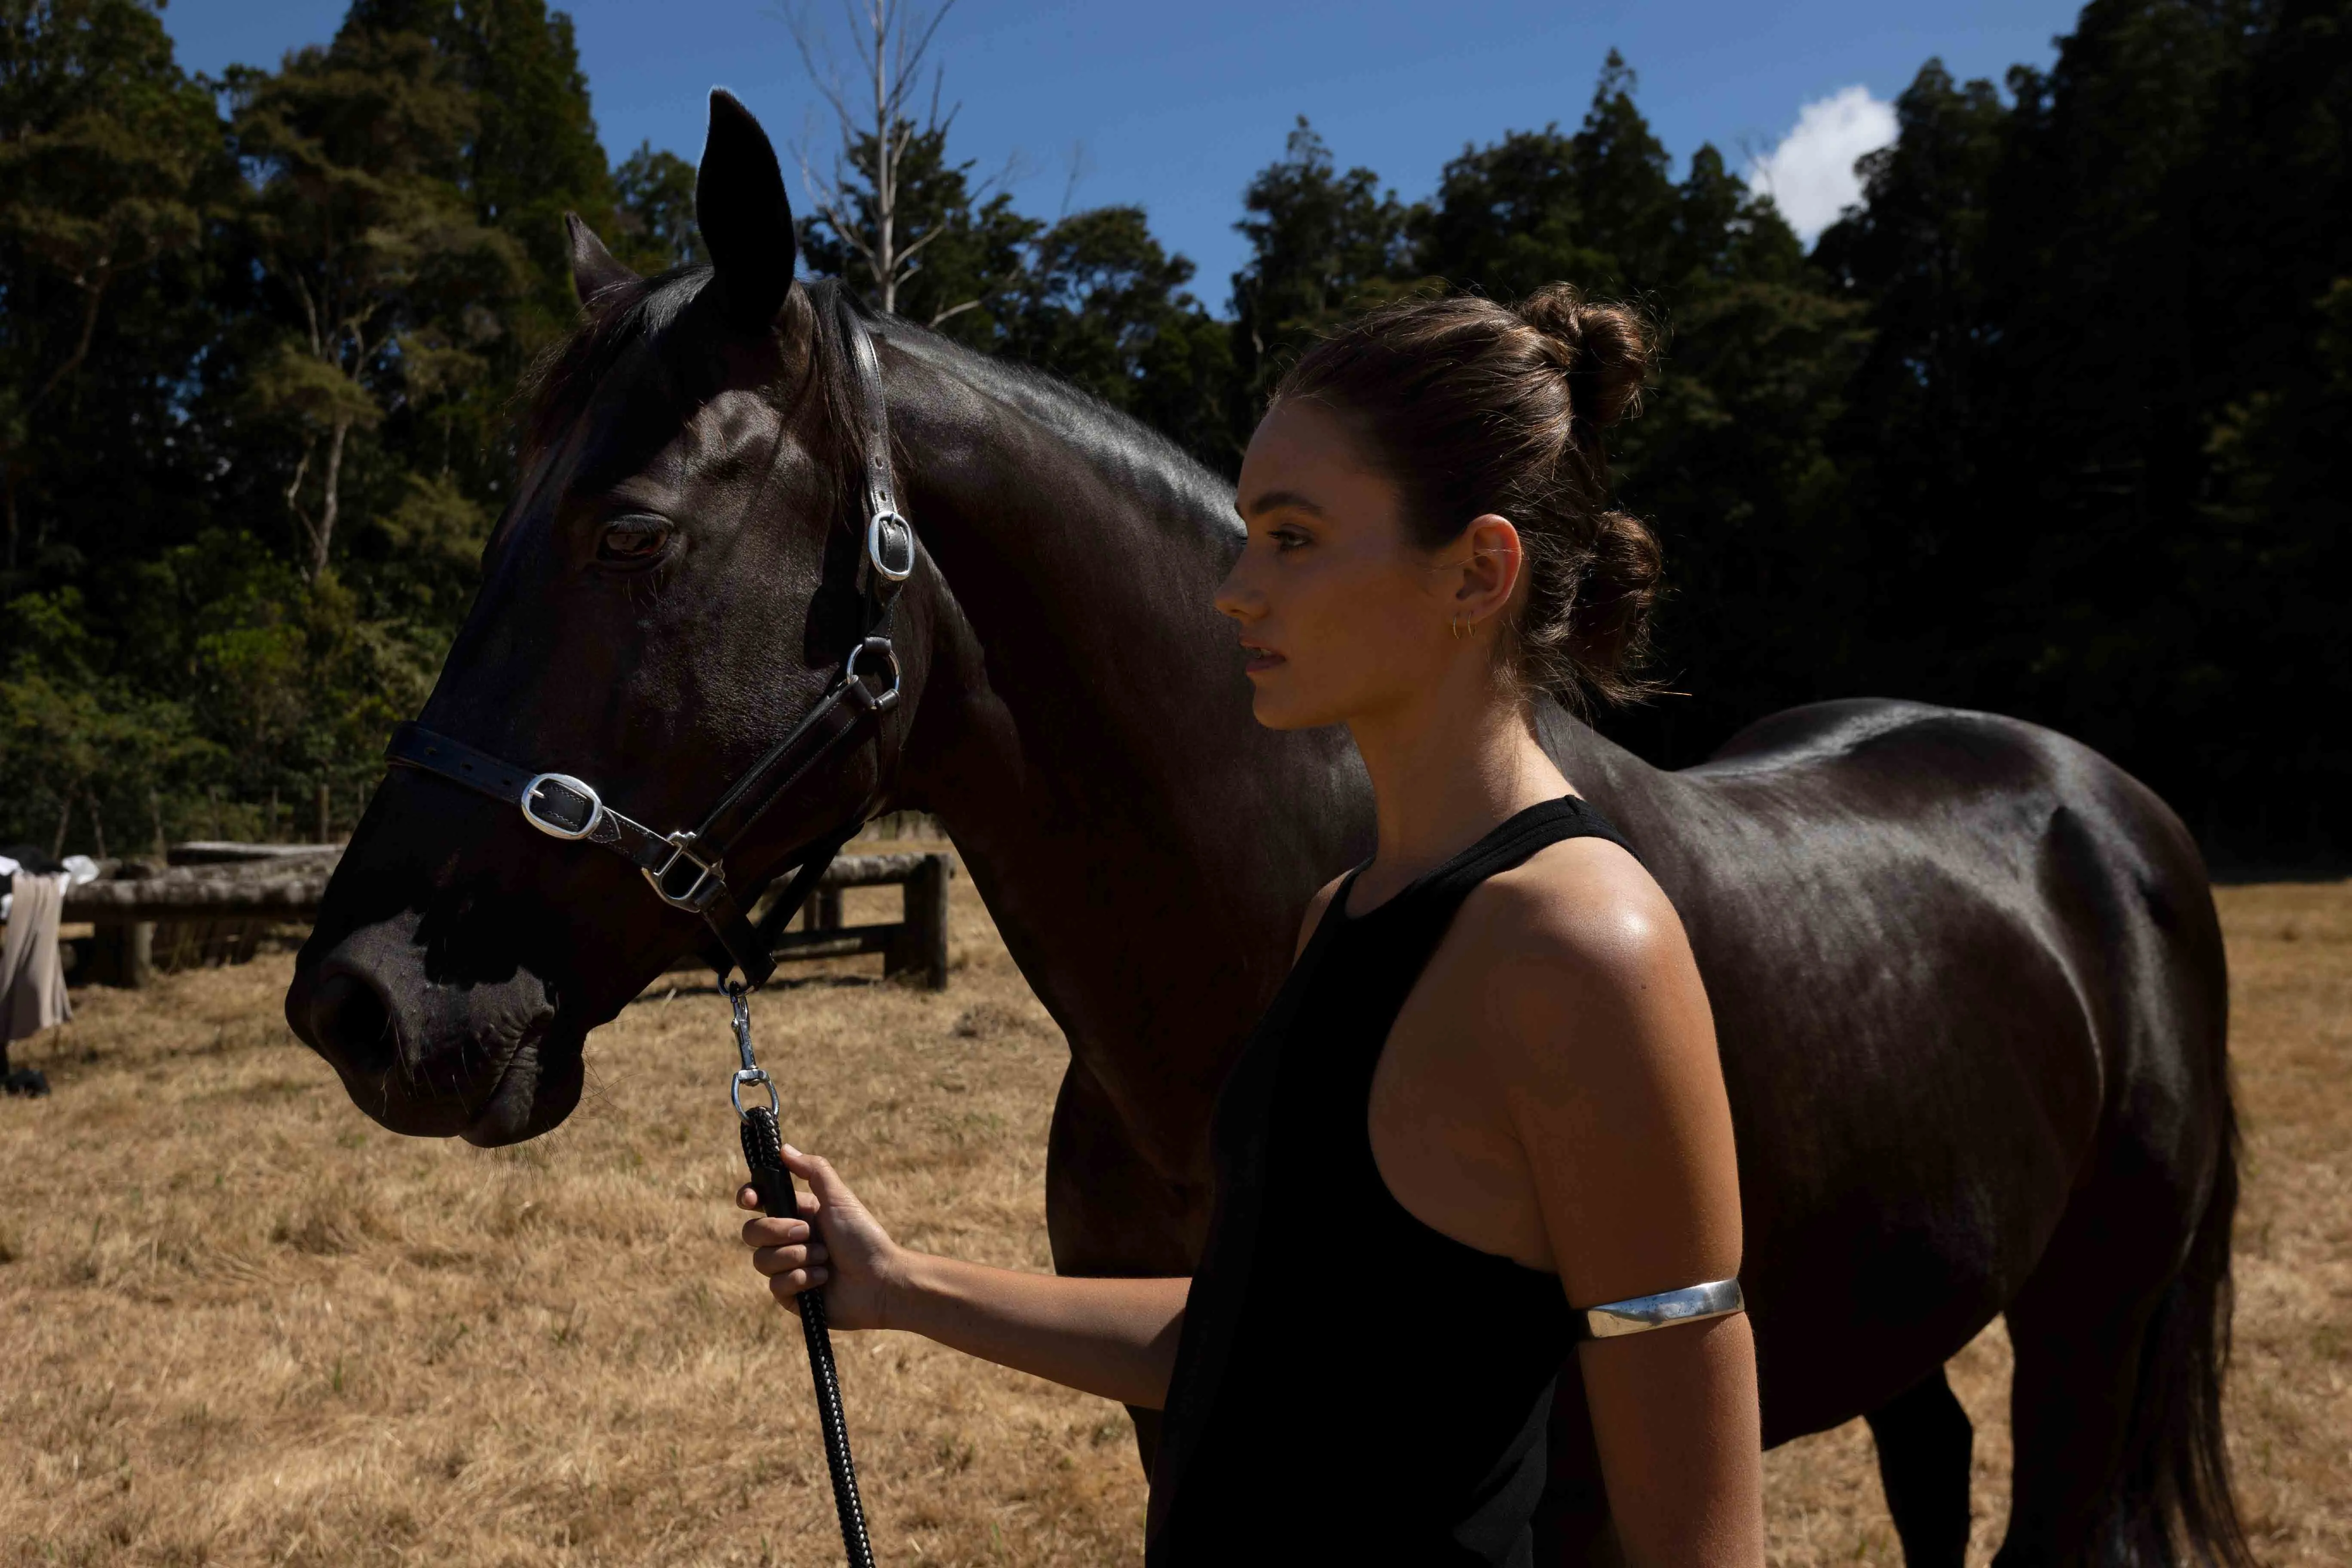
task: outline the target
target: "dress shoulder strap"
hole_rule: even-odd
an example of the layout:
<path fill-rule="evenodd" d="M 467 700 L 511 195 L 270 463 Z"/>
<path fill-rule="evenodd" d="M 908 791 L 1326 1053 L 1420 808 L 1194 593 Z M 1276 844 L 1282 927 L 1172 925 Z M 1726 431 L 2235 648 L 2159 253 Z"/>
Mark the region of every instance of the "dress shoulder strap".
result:
<path fill-rule="evenodd" d="M 1604 838 L 1640 857 L 1609 818 L 1579 795 L 1566 795 L 1521 810 L 1450 859 L 1420 877 L 1370 911 L 1345 916 L 1348 922 L 1373 920 L 1391 909 L 1437 906 L 1450 909 L 1484 880 L 1516 867 L 1551 844 L 1584 836 Z M 1333 901 L 1333 908 L 1345 915 L 1350 890 L 1361 867 L 1351 872 Z"/>

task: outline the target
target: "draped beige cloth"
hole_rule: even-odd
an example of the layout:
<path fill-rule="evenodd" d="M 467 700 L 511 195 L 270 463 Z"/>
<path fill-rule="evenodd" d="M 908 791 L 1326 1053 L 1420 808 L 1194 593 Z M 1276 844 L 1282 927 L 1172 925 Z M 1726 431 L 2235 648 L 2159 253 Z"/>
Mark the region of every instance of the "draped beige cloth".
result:
<path fill-rule="evenodd" d="M 35 1034 L 71 1017 L 58 940 L 64 894 L 58 878 L 18 872 L 12 879 L 12 905 L 0 944 L 0 1046 Z"/>

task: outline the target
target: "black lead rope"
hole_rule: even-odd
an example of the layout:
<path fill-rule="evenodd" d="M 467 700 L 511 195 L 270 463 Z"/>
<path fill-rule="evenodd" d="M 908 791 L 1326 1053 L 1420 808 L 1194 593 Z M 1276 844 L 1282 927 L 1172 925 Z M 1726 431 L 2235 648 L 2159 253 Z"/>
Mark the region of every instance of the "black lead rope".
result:
<path fill-rule="evenodd" d="M 874 1560 L 858 1491 L 822 1288 L 801 1293 L 798 1303 L 839 1524 L 849 1568 L 873 1568 Z M 772 1217 L 798 1217 L 797 1190 L 782 1162 L 781 1137 L 775 1112 L 778 1102 L 773 1082 L 754 1059 L 746 989 L 739 983 L 726 986 L 733 1007 L 733 1026 L 741 1064 L 730 1091 L 740 1117 L 741 1142 L 751 1181 L 764 1213 Z M 741 1094 L 746 1084 L 767 1089 L 769 1104 L 744 1107 Z"/>

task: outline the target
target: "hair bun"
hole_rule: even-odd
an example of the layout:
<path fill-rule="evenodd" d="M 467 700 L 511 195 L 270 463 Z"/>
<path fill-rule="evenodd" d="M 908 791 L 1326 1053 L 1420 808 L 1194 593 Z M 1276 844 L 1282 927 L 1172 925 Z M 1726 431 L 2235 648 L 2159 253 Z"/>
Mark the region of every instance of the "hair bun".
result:
<path fill-rule="evenodd" d="M 1569 379 L 1571 414 L 1596 427 L 1606 427 L 1638 411 L 1642 392 L 1655 364 L 1655 333 L 1640 312 L 1624 304 L 1588 302 L 1571 284 L 1553 283 L 1536 290 L 1513 308 L 1518 319 L 1542 334 L 1555 346 L 1557 361 Z"/>

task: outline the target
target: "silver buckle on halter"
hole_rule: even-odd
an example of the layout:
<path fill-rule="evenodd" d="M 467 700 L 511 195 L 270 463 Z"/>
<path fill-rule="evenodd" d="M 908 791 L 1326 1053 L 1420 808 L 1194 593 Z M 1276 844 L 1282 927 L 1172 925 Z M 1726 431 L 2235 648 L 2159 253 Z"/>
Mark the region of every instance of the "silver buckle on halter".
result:
<path fill-rule="evenodd" d="M 868 637 L 854 648 L 845 661 L 843 672 L 849 689 L 856 699 L 876 712 L 887 711 L 896 704 L 900 695 L 901 672 L 893 644 L 886 637 Z M 889 687 L 880 693 L 869 692 L 860 679 L 858 666 L 860 657 L 871 652 L 888 661 Z"/>
<path fill-rule="evenodd" d="M 916 564 L 915 533 L 910 523 L 894 509 L 877 511 L 869 521 L 866 537 L 866 552 L 873 569 L 889 583 L 904 582 L 912 573 Z"/>
<path fill-rule="evenodd" d="M 581 779 L 562 773 L 545 773 L 532 776 L 522 788 L 519 805 L 528 823 L 544 834 L 562 840 L 577 840 L 589 837 L 603 820 L 604 808 L 595 790 Z M 541 815 L 536 807 L 542 787 L 551 785 L 582 798 L 588 807 L 584 820 L 576 828 L 556 818 Z"/>
<path fill-rule="evenodd" d="M 705 910 L 724 885 L 722 864 L 719 859 L 705 860 L 693 851 L 694 834 L 680 830 L 666 836 L 672 851 L 658 868 L 643 868 L 643 875 L 662 900 L 675 908 L 699 914 Z M 695 879 L 683 894 L 673 894 L 667 880 L 681 860 L 697 868 Z"/>

